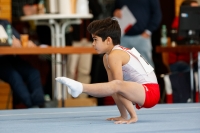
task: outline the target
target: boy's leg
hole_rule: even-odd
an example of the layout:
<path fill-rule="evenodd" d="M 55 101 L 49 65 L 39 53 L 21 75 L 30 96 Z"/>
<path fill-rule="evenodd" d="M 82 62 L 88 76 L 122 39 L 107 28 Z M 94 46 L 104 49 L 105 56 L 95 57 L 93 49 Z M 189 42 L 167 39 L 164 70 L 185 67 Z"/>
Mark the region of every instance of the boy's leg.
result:
<path fill-rule="evenodd" d="M 106 120 L 115 120 L 113 121 L 118 120 L 120 120 L 122 118 L 127 119 L 128 117 L 127 110 L 120 99 L 119 95 L 120 97 L 120 95 L 116 94 L 118 93 L 116 93 L 112 95 L 113 100 L 114 99 L 116 105 L 117 105 L 119 112 L 120 110 L 120 115 L 122 116 L 119 117 L 115 117 L 109 118 Z M 132 103 L 130 100 L 131 104 L 132 104 Z"/>
<path fill-rule="evenodd" d="M 115 122 L 117 124 L 128 123 L 126 124 L 137 122 L 138 119 L 137 116 L 136 112 L 135 112 L 133 103 L 131 101 L 120 95 L 118 95 L 118 98 L 121 103 L 128 112 L 130 116 L 130 119 L 126 120 L 128 119 L 120 119 Z"/>
<path fill-rule="evenodd" d="M 116 94 L 115 95 L 114 93 L 113 98 L 115 100 L 115 104 L 116 103 L 121 115 L 122 116 L 116 117 L 112 117 L 107 119 L 107 120 L 114 121 L 119 121 L 115 123 L 127 123 L 136 122 L 137 120 L 137 115 L 134 109 L 134 106 L 132 102 L 124 97 L 120 95 Z M 128 116 L 127 115 L 127 110 L 128 112 L 129 113 L 131 118 L 128 120 L 127 121 Z"/>
<path fill-rule="evenodd" d="M 130 82 L 117 80 L 113 80 L 113 81 L 105 83 L 89 84 L 83 84 L 83 92 L 87 93 L 88 94 L 93 96 L 100 97 L 109 96 L 115 93 L 119 94 L 120 95 L 133 102 L 134 103 L 138 103 L 139 105 L 143 105 L 145 100 L 145 91 L 142 85 L 135 82 Z"/>
<path fill-rule="evenodd" d="M 83 84 L 81 83 L 68 78 L 63 77 L 60 77 L 56 78 L 57 81 L 64 84 L 70 88 L 73 97 L 77 97 L 79 95 L 83 92 L 95 97 L 101 97 L 110 96 L 116 93 L 122 96 L 131 101 L 140 105 L 143 105 L 145 100 L 145 91 L 142 85 L 135 82 L 131 82 L 116 80 L 109 82 L 105 83 L 87 84 Z"/>

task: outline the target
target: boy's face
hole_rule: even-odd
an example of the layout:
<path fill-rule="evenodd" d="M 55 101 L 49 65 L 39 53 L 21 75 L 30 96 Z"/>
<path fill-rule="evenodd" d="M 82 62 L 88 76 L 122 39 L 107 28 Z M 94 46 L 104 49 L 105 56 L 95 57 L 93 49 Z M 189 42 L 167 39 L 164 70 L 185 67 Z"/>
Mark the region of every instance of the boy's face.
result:
<path fill-rule="evenodd" d="M 101 54 L 106 53 L 108 48 L 108 44 L 107 39 L 104 41 L 103 42 L 102 38 L 96 35 L 92 34 L 93 42 L 92 44 L 94 48 L 97 52 L 97 53 Z"/>

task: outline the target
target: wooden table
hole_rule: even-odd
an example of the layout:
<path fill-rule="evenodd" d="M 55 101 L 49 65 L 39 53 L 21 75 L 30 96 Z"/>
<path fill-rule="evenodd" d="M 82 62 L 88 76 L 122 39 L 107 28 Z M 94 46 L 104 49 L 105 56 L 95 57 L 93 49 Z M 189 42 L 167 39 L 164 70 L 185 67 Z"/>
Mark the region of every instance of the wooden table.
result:
<path fill-rule="evenodd" d="M 22 55 L 30 55 L 47 54 L 57 54 L 57 53 L 65 55 L 66 54 L 80 54 L 89 53 L 94 54 L 98 53 L 93 49 L 95 48 L 89 47 L 74 47 L 70 46 L 62 47 L 53 47 L 47 46 L 49 47 L 41 47 L 29 48 L 24 47 L 20 48 L 4 47 L 0 47 L 0 56 L 1 54 L 6 55 L 11 55 L 15 54 Z"/>
<path fill-rule="evenodd" d="M 189 53 L 193 52 L 191 53 L 199 52 L 200 50 L 200 45 L 179 45 L 174 47 L 169 46 L 171 47 L 167 47 L 157 46 L 156 48 L 156 52 L 159 53 L 168 52 L 183 53 Z"/>
<path fill-rule="evenodd" d="M 156 48 L 156 52 L 159 53 L 169 52 L 180 53 L 186 53 L 190 54 L 190 71 L 191 87 L 191 92 L 195 91 L 194 90 L 194 83 L 193 85 L 194 81 L 193 68 L 193 56 L 192 58 L 193 53 L 197 53 L 198 51 L 198 85 L 200 82 L 200 45 L 178 45 L 174 47 L 170 46 L 166 47 L 158 46 Z M 191 93 L 191 99 L 193 99 L 193 93 Z M 200 85 L 198 86 L 199 88 L 199 96 L 200 94 Z M 200 96 L 199 97 L 200 99 Z"/>
<path fill-rule="evenodd" d="M 24 47 L 20 48 L 4 47 L 0 47 L 0 55 L 28 55 L 51 54 L 61 54 L 62 56 L 62 63 L 58 62 L 55 63 L 62 64 L 61 67 L 62 73 L 66 73 L 66 69 L 67 67 L 65 62 L 66 62 L 65 56 L 63 55 L 72 54 L 88 54 L 86 53 L 93 54 L 97 54 L 97 53 L 93 47 L 75 47 L 71 46 L 61 47 L 53 47 L 49 46 L 45 47 L 36 47 L 32 48 Z M 55 69 L 52 74 L 52 88 L 53 86 L 52 94 L 54 99 L 55 97 L 54 91 L 55 92 L 57 92 L 59 88 L 58 88 L 55 86 L 54 86 L 53 82 L 55 82 L 55 78 L 56 72 L 57 69 Z M 65 96 L 63 92 L 64 92 L 65 86 L 62 85 L 61 89 L 62 97 L 62 104 L 63 108 L 65 104 L 64 102 L 65 100 Z"/>
<path fill-rule="evenodd" d="M 66 27 L 71 25 L 72 24 L 81 24 L 81 20 L 84 19 L 89 19 L 93 18 L 93 15 L 91 14 L 36 14 L 34 15 L 22 16 L 20 19 L 23 21 L 34 21 L 36 25 L 45 25 L 49 26 L 51 33 L 51 45 L 54 46 L 65 46 L 65 31 Z"/>

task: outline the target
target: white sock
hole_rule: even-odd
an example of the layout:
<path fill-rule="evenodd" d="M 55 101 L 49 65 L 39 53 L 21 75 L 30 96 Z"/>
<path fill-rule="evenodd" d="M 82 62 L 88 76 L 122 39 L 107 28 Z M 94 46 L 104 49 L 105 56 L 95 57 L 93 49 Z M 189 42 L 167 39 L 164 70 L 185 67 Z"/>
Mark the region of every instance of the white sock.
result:
<path fill-rule="evenodd" d="M 81 83 L 77 81 L 64 77 L 57 77 L 56 80 L 57 81 L 67 86 L 68 88 L 68 93 L 72 95 L 73 97 L 77 97 L 82 93 L 83 89 L 83 87 Z"/>
<path fill-rule="evenodd" d="M 71 89 L 69 88 L 67 89 L 69 94 L 71 95 Z"/>

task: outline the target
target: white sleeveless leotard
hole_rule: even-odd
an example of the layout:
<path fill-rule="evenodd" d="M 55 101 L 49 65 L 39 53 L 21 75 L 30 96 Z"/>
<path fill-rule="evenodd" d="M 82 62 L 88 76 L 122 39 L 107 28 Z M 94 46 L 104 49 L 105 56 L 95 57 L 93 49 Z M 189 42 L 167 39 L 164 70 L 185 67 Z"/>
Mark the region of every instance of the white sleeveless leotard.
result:
<path fill-rule="evenodd" d="M 119 45 L 117 45 L 111 50 L 122 50 L 128 53 L 130 57 L 130 59 L 128 63 L 122 66 L 123 76 L 123 80 L 125 81 L 129 81 L 136 82 L 142 84 L 156 84 L 158 83 L 157 80 L 156 76 L 153 70 L 153 68 L 151 72 L 147 73 L 146 72 L 139 60 L 135 57 L 133 55 L 130 49 L 125 48 Z M 108 57 L 107 60 L 108 62 Z"/>

